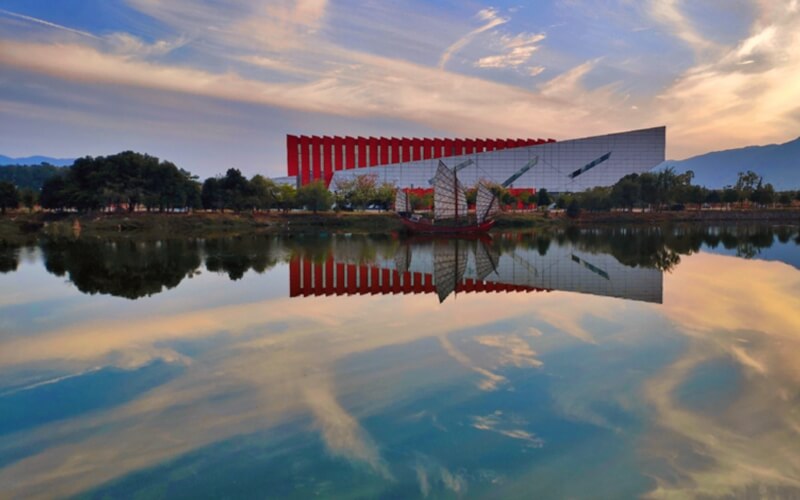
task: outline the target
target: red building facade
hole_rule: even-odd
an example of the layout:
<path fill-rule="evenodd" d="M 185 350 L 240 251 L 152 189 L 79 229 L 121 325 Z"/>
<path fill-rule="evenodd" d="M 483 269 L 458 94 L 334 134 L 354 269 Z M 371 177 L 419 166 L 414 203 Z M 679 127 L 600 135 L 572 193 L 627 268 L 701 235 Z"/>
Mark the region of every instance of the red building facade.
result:
<path fill-rule="evenodd" d="M 297 176 L 299 185 L 305 185 L 315 180 L 323 180 L 328 186 L 335 171 L 349 169 L 360 168 L 477 153 L 555 142 L 555 139 L 451 139 L 429 138 L 405 138 L 330 136 L 303 136 L 287 135 L 287 176 Z"/>

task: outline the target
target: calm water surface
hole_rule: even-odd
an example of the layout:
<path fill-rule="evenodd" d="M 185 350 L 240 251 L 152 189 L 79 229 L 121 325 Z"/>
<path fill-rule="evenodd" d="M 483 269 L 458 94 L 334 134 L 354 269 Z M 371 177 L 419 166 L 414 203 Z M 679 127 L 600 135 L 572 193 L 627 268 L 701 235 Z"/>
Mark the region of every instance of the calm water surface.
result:
<path fill-rule="evenodd" d="M 548 234 L 503 234 L 488 240 L 373 239 L 352 235 L 283 238 L 263 236 L 201 240 L 107 241 L 86 238 L 0 242 L 0 498 L 266 498 L 458 498 L 800 497 L 800 234 L 796 228 L 757 227 L 721 228 L 678 227 L 667 229 L 570 230 Z"/>

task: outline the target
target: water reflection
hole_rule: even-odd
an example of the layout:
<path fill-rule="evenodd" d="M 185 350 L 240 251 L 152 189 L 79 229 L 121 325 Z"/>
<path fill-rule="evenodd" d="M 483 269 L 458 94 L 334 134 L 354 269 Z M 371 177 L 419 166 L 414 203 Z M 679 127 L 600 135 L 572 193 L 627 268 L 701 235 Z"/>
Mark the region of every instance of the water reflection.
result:
<path fill-rule="evenodd" d="M 335 248 L 323 263 L 300 256 L 293 258 L 290 264 L 291 296 L 330 295 L 436 293 L 441 303 L 450 295 L 460 293 L 569 291 L 661 303 L 662 273 L 658 268 L 624 265 L 610 254 L 595 250 L 586 240 L 578 240 L 582 245 L 565 241 L 551 246 L 549 239 L 539 238 L 535 246 L 520 244 L 515 235 L 505 235 L 497 241 L 490 239 L 418 239 L 400 240 L 392 258 L 373 257 L 367 264 L 357 255 L 350 255 L 350 247 Z M 541 252 L 543 240 L 547 242 L 545 251 Z"/>
<path fill-rule="evenodd" d="M 0 497 L 38 498 L 78 495 L 86 497 L 459 497 L 790 497 L 800 495 L 800 362 L 800 278 L 796 229 L 768 228 L 607 229 L 502 235 L 490 241 L 409 241 L 396 238 L 255 236 L 208 241 L 114 242 L 76 240 L 59 249 L 56 242 L 9 244 L 3 249 L 14 269 L 0 276 Z M 479 287 L 523 293 L 477 293 Z M 443 274 L 456 278 L 439 291 Z M 454 288 L 441 304 L 437 294 Z"/>
<path fill-rule="evenodd" d="M 748 226 L 716 227 L 679 226 L 672 228 L 630 228 L 570 229 L 533 234 L 511 233 L 482 240 L 450 240 L 400 239 L 391 236 L 371 237 L 355 235 L 327 237 L 298 237 L 283 239 L 272 236 L 240 236 L 205 240 L 173 239 L 150 241 L 84 239 L 49 239 L 19 242 L 0 240 L 0 273 L 14 272 L 19 264 L 20 249 L 40 248 L 47 271 L 65 277 L 81 291 L 134 299 L 154 295 L 178 286 L 184 279 L 194 277 L 204 266 L 207 271 L 226 274 L 231 280 L 239 280 L 250 270 L 263 273 L 280 263 L 291 262 L 291 296 L 366 293 L 442 293 L 442 300 L 454 292 L 565 290 L 655 302 L 661 301 L 657 273 L 644 270 L 669 271 L 680 263 L 681 255 L 690 255 L 703 249 L 743 257 L 782 261 L 800 269 L 800 256 L 794 251 L 772 251 L 777 243 L 781 249 L 800 244 L 800 234 L 795 227 Z M 437 265 L 442 279 L 433 280 Z M 385 272 L 389 272 L 388 283 L 384 283 Z M 453 283 L 443 286 L 445 278 Z"/>

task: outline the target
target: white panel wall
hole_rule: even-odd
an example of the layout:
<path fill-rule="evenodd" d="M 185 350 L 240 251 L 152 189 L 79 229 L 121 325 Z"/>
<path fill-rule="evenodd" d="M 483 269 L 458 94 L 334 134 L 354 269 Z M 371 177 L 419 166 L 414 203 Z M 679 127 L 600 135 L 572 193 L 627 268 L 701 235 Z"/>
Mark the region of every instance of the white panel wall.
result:
<path fill-rule="evenodd" d="M 591 187 L 612 185 L 627 174 L 647 172 L 665 160 L 666 127 L 654 128 L 517 148 L 449 157 L 443 160 L 450 168 L 470 158 L 475 163 L 458 172 L 459 178 L 465 186 L 472 186 L 482 179 L 502 183 L 534 157 L 539 157 L 538 164 L 511 185 L 515 188 L 544 188 L 551 192 L 579 192 Z M 334 172 L 331 190 L 336 190 L 336 181 L 367 174 L 376 176 L 378 181 L 391 183 L 403 188 L 430 188 L 428 181 L 434 174 L 438 159 L 433 159 Z M 608 153 L 612 153 L 609 159 L 573 179 L 568 175 Z"/>

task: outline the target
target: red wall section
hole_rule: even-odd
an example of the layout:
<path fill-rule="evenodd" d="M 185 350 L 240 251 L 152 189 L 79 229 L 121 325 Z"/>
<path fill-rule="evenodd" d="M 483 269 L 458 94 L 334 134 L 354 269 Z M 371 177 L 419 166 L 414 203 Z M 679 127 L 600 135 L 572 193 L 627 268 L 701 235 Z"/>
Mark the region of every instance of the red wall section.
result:
<path fill-rule="evenodd" d="M 333 175 L 333 138 L 325 136 L 322 141 L 323 146 L 322 151 L 323 178 L 326 186 L 329 184 Z"/>
<path fill-rule="evenodd" d="M 305 185 L 309 182 L 311 178 L 310 165 L 310 138 L 306 136 L 300 136 L 301 158 L 300 172 L 301 184 Z"/>
<path fill-rule="evenodd" d="M 355 154 L 356 142 L 355 138 L 349 136 L 345 138 L 345 169 L 351 169 L 355 168 Z"/>
<path fill-rule="evenodd" d="M 300 184 L 304 185 L 316 179 L 322 179 L 329 185 L 335 171 L 340 170 L 431 159 L 490 151 L 555 142 L 555 139 L 487 139 L 395 138 L 323 136 L 301 136 L 287 135 L 286 141 L 287 153 L 287 175 L 298 176 Z"/>
<path fill-rule="evenodd" d="M 380 145 L 381 149 L 380 154 L 380 165 L 384 165 L 389 163 L 389 149 L 391 145 L 391 142 L 389 138 L 381 137 L 380 140 Z"/>
<path fill-rule="evenodd" d="M 287 171 L 289 176 L 294 176 L 298 175 L 299 167 L 299 160 L 298 147 L 299 141 L 297 136 L 287 135 L 286 139 L 287 153 Z"/>
<path fill-rule="evenodd" d="M 362 168 L 367 166 L 367 140 L 363 137 L 358 137 L 356 144 L 357 144 L 358 152 L 357 167 Z"/>
<path fill-rule="evenodd" d="M 369 146 L 370 152 L 369 150 L 368 166 L 374 166 L 379 165 L 378 148 L 379 140 L 374 137 L 369 137 Z"/>
<path fill-rule="evenodd" d="M 334 158 L 334 171 L 342 170 L 344 167 L 344 162 L 343 149 L 345 142 L 344 138 L 339 136 L 333 138 Z"/>
<path fill-rule="evenodd" d="M 315 180 L 321 179 L 322 172 L 321 163 L 321 151 L 322 141 L 321 137 L 316 136 L 312 136 L 311 141 L 311 159 L 312 181 Z"/>

